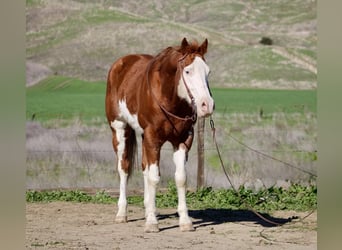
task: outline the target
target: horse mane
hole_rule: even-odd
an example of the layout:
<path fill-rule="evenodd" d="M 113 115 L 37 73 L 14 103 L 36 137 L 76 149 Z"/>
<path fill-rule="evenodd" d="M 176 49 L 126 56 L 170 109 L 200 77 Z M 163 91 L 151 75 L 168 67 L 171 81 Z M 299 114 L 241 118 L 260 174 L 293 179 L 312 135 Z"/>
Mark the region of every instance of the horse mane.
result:
<path fill-rule="evenodd" d="M 175 69 L 176 67 L 177 59 L 186 54 L 191 55 L 192 60 L 196 54 L 204 59 L 203 55 L 200 52 L 200 46 L 196 40 L 195 40 L 187 45 L 185 48 L 181 46 L 175 46 L 171 47 L 171 46 L 166 48 L 161 51 L 154 57 L 154 61 L 158 61 L 160 65 L 156 68 L 159 69 L 163 66 L 161 65 L 166 65 L 170 66 L 170 64 L 174 66 L 175 67 L 168 67 L 169 69 L 173 68 Z"/>
<path fill-rule="evenodd" d="M 182 55 L 187 54 L 199 54 L 199 49 L 200 47 L 197 41 L 195 39 L 193 42 L 189 43 L 189 44 L 186 48 L 182 48 L 181 46 L 168 47 L 164 49 L 155 56 L 155 58 L 159 58 L 168 56 L 172 56 L 176 54 L 181 53 Z"/>
<path fill-rule="evenodd" d="M 199 51 L 200 47 L 200 46 L 197 41 L 198 40 L 194 40 L 194 41 L 190 43 L 184 48 L 183 48 L 180 46 L 175 47 L 176 50 L 180 52 L 184 55 L 185 54 L 198 54 L 200 55 Z"/>

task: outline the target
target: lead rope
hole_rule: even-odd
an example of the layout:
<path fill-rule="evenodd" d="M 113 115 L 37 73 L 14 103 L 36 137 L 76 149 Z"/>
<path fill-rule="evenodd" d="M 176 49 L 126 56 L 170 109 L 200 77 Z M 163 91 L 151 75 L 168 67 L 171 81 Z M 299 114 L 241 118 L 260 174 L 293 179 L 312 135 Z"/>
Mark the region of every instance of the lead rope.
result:
<path fill-rule="evenodd" d="M 213 139 L 218 155 L 221 165 L 222 168 L 225 175 L 233 190 L 238 196 L 239 198 L 242 202 L 247 208 L 249 210 L 253 213 L 258 217 L 266 222 L 276 226 L 280 226 L 283 224 L 275 222 L 268 219 L 263 216 L 252 207 L 245 201 L 237 190 L 234 186 L 224 166 L 224 164 L 221 155 L 216 139 L 216 131 L 213 119 L 212 120 L 212 116 L 210 116 L 210 124 L 212 131 L 213 135 Z M 291 220 L 291 218 L 289 218 L 288 221 L 289 223 Z"/>

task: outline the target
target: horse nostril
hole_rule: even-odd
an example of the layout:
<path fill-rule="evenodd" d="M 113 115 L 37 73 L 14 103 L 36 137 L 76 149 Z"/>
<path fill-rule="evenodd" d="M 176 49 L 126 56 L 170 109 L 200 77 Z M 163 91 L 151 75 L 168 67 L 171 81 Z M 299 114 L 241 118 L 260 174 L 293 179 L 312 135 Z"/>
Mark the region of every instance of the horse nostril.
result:
<path fill-rule="evenodd" d="M 208 105 L 204 100 L 204 103 L 203 101 L 201 106 L 202 110 L 206 111 L 208 109 Z"/>

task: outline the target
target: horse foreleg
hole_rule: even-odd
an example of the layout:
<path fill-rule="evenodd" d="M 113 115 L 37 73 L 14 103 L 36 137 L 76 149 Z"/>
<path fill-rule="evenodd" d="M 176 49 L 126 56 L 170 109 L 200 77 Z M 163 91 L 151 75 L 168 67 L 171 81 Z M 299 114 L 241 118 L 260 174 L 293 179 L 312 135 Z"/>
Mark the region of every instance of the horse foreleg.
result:
<path fill-rule="evenodd" d="M 142 151 L 143 149 L 142 161 L 143 165 L 144 185 L 144 196 L 145 214 L 146 220 L 144 232 L 158 232 L 159 230 L 158 225 L 158 221 L 156 215 L 156 207 L 155 203 L 156 193 L 156 189 L 160 179 L 159 171 L 159 167 L 160 147 L 156 147 L 154 143 L 148 140 L 149 138 L 143 137 L 143 144 Z"/>
<path fill-rule="evenodd" d="M 160 179 L 159 172 L 159 167 L 155 164 L 151 164 L 151 165 L 146 167 L 144 171 L 144 186 L 145 184 L 144 191 L 145 192 L 144 199 L 145 210 L 146 220 L 144 232 L 158 232 L 159 230 L 158 225 L 158 221 L 156 217 L 156 210 L 155 201 L 157 184 L 158 184 Z"/>
<path fill-rule="evenodd" d="M 178 148 L 178 150 L 174 152 L 173 159 L 175 166 L 176 164 L 175 180 L 177 188 L 178 196 L 178 206 L 179 222 L 180 230 L 183 231 L 193 231 L 194 229 L 192 222 L 189 216 L 188 215 L 188 211 L 186 203 L 186 178 L 185 165 L 187 148 L 183 145 Z"/>

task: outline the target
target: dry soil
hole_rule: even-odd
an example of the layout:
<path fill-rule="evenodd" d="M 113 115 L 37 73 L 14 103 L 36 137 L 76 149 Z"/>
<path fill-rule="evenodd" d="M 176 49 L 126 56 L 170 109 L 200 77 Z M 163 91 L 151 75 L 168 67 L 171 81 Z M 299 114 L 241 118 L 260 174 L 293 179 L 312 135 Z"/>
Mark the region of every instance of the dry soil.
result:
<path fill-rule="evenodd" d="M 286 222 L 288 218 L 300 217 L 275 228 L 264 222 L 248 211 L 236 211 L 221 209 L 193 210 L 189 211 L 196 229 L 194 232 L 180 232 L 178 225 L 178 220 L 176 209 L 159 209 L 159 224 L 161 231 L 157 233 L 144 233 L 144 211 L 142 207 L 129 206 L 129 212 L 128 223 L 115 225 L 114 221 L 116 209 L 116 205 L 63 202 L 54 202 L 50 203 L 27 203 L 26 210 L 26 249 L 150 249 L 240 249 L 281 249 L 292 250 L 317 249 L 317 216 L 316 212 L 309 214 L 308 212 L 302 213 L 290 211 L 278 211 L 266 217 L 279 222 Z"/>

